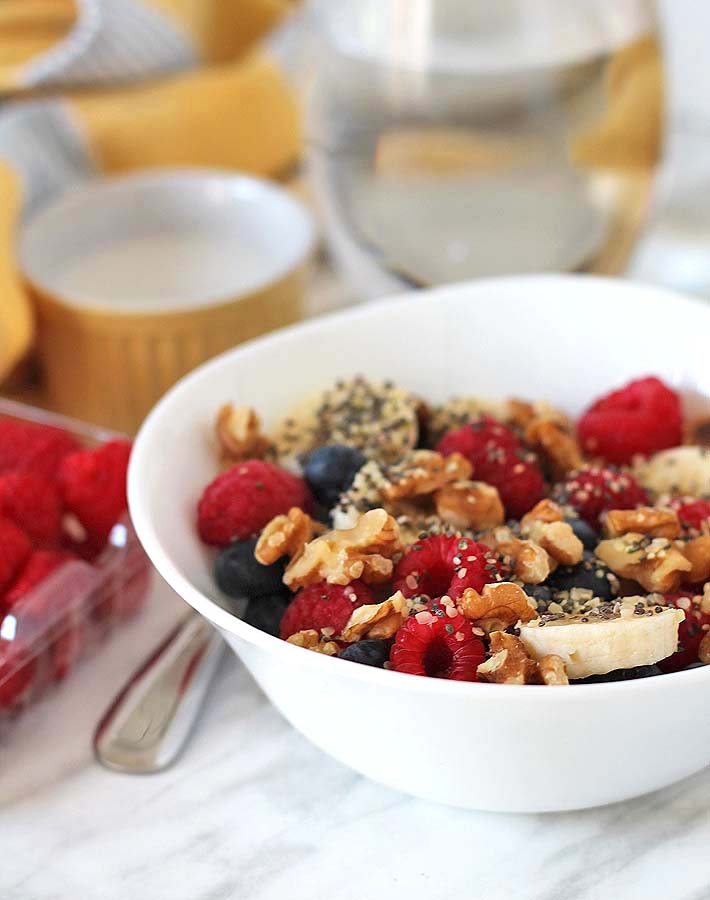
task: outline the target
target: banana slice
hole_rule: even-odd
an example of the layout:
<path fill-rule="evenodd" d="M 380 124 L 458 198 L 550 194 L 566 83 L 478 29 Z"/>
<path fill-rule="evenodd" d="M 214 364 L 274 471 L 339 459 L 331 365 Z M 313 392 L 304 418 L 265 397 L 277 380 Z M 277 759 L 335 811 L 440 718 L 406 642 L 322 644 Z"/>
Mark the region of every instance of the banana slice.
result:
<path fill-rule="evenodd" d="M 611 603 L 603 604 L 583 615 L 552 614 L 543 616 L 520 626 L 520 638 L 530 655 L 538 661 L 548 654 L 560 656 L 565 662 L 568 675 L 571 679 L 579 679 L 594 675 L 602 675 L 612 671 L 653 664 L 673 654 L 678 647 L 678 627 L 685 617 L 682 610 L 659 606 L 652 597 L 633 596 Z"/>
<path fill-rule="evenodd" d="M 412 395 L 390 382 L 377 382 L 358 377 L 340 380 L 332 387 L 296 407 L 277 427 L 272 437 L 278 459 L 283 463 L 319 446 L 341 444 L 361 449 L 367 458 L 387 463 L 394 462 L 415 446 L 418 436 L 417 401 Z"/>
<path fill-rule="evenodd" d="M 634 474 L 643 486 L 655 494 L 674 492 L 696 496 L 710 494 L 710 452 L 707 447 L 693 446 L 682 446 L 657 453 L 647 460 L 643 460 L 634 466 Z"/>

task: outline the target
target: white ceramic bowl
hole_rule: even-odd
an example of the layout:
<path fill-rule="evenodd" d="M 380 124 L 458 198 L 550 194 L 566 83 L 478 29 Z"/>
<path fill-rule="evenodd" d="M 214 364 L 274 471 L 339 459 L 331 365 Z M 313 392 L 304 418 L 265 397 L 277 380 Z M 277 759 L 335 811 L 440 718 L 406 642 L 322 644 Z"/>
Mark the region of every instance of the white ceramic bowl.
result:
<path fill-rule="evenodd" d="M 157 569 L 186 601 L 215 624 L 282 714 L 320 748 L 373 779 L 423 798 L 478 809 L 537 812 L 588 807 L 620 801 L 667 785 L 710 764 L 710 667 L 643 680 L 557 689 L 450 682 L 379 670 L 307 652 L 255 630 L 223 609 L 211 575 L 211 553 L 199 543 L 194 529 L 196 500 L 217 469 L 210 438 L 216 408 L 226 400 L 253 404 L 270 423 L 295 400 L 339 376 L 360 372 L 392 379 L 434 401 L 465 392 L 545 398 L 576 413 L 594 396 L 635 376 L 656 372 L 678 386 L 710 394 L 710 373 L 706 344 L 710 328 L 710 306 L 653 288 L 591 277 L 541 276 L 484 281 L 399 297 L 300 325 L 251 343 L 209 363 L 179 383 L 152 412 L 137 439 L 129 476 L 130 505 L 136 529 Z M 240 722 L 234 721 L 234 740 L 239 741 Z"/>

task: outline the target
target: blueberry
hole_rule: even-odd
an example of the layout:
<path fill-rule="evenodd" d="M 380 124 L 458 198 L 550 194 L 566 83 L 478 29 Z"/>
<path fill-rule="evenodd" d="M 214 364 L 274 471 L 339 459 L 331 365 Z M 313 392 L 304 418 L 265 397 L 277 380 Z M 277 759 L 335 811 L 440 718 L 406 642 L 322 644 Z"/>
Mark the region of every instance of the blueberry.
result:
<path fill-rule="evenodd" d="M 214 575 L 217 585 L 225 594 L 234 599 L 247 599 L 266 595 L 286 593 L 286 589 L 282 581 L 284 570 L 284 564 L 280 562 L 267 566 L 260 564 L 254 557 L 256 538 L 234 543 L 224 549 L 217 558 L 214 568 Z"/>
<path fill-rule="evenodd" d="M 594 551 L 600 540 L 599 535 L 587 522 L 580 518 L 572 517 L 565 519 L 571 527 L 575 534 L 583 544 L 585 550 Z"/>
<path fill-rule="evenodd" d="M 574 681 L 575 684 L 587 684 L 613 682 L 627 680 L 632 680 L 656 676 L 662 674 L 661 669 L 655 665 L 646 665 L 628 669 L 620 669 L 601 675 L 595 675 Z"/>
<path fill-rule="evenodd" d="M 523 591 L 529 596 L 535 598 L 542 607 L 546 607 L 552 600 L 552 592 L 550 588 L 542 584 L 523 584 L 522 587 Z"/>
<path fill-rule="evenodd" d="M 594 596 L 604 600 L 611 600 L 615 597 L 618 590 L 618 579 L 610 573 L 609 569 L 589 551 L 585 551 L 583 561 L 574 566 L 559 566 L 546 581 L 545 585 L 551 589 L 554 594 L 563 591 L 567 592 L 575 588 L 592 591 Z"/>
<path fill-rule="evenodd" d="M 360 641 L 352 644 L 345 648 L 338 654 L 340 658 L 374 667 L 383 668 L 385 663 L 389 658 L 391 644 L 391 640 L 378 640 L 371 639 Z"/>
<path fill-rule="evenodd" d="M 320 447 L 307 456 L 304 462 L 304 476 L 317 500 L 328 508 L 335 506 L 341 494 L 350 488 L 357 472 L 367 460 L 361 451 L 352 447 L 340 445 Z"/>
<path fill-rule="evenodd" d="M 278 638 L 281 620 L 290 600 L 290 596 L 279 593 L 273 595 L 261 596 L 250 600 L 246 612 L 243 617 L 244 621 L 258 629 Z"/>

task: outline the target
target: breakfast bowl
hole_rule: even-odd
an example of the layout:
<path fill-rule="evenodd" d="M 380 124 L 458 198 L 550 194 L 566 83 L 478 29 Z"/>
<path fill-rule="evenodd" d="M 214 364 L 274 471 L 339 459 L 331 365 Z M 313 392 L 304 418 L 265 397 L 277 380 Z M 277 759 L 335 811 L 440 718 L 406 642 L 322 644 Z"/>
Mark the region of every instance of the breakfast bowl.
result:
<path fill-rule="evenodd" d="M 671 784 L 710 764 L 710 668 L 700 667 L 655 678 L 583 685 L 549 691 L 545 686 L 456 682 L 383 670 L 309 652 L 257 630 L 233 614 L 212 579 L 214 553 L 198 540 L 195 509 L 204 486 L 220 471 L 213 438 L 215 412 L 225 401 L 254 405 L 271 426 L 303 396 L 340 377 L 361 373 L 395 382 L 436 402 L 455 394 L 542 397 L 574 415 L 593 397 L 641 373 L 656 373 L 693 402 L 710 394 L 710 375 L 704 345 L 710 324 L 710 306 L 663 290 L 613 280 L 583 276 L 527 276 L 476 282 L 400 296 L 295 326 L 236 349 L 208 363 L 179 382 L 149 415 L 137 439 L 129 473 L 129 502 L 135 528 L 152 562 L 174 590 L 218 629 L 271 701 L 293 726 L 330 755 L 380 783 L 432 801 L 483 810 L 537 812 L 587 808 L 627 799 Z M 239 741 L 239 722 L 234 722 L 234 739 Z"/>

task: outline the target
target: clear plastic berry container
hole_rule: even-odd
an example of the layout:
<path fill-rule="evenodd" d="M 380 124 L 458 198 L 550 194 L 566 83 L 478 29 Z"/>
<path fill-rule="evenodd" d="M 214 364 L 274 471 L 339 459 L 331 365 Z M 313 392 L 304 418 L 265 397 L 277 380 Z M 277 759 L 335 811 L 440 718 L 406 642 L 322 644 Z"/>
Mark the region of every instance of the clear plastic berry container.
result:
<path fill-rule="evenodd" d="M 114 524 L 104 548 L 90 561 L 70 559 L 21 597 L 23 601 L 10 609 L 0 606 L 0 736 L 21 711 L 51 689 L 67 680 L 77 666 L 81 664 L 105 642 L 116 629 L 139 613 L 145 604 L 151 586 L 152 568 L 133 530 L 127 512 Z M 84 447 L 94 447 L 121 436 L 38 409 L 0 398 L 0 420 L 13 419 L 62 429 Z M 69 518 L 66 524 L 70 532 L 73 524 Z"/>

